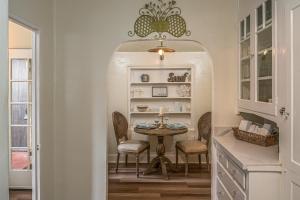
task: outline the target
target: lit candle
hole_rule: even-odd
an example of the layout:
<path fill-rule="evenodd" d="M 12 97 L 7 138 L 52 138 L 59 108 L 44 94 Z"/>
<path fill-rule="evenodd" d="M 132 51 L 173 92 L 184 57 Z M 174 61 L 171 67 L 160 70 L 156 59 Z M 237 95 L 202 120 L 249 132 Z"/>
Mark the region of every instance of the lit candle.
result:
<path fill-rule="evenodd" d="M 163 107 L 160 107 L 160 111 L 159 114 L 162 115 L 163 115 L 163 109 L 164 111 Z"/>

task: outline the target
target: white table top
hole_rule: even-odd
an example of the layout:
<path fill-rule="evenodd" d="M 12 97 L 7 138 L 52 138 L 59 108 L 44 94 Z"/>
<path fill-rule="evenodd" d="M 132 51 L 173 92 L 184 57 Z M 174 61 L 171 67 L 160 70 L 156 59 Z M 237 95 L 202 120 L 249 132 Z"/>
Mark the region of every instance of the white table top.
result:
<path fill-rule="evenodd" d="M 213 141 L 217 148 L 218 149 L 225 152 L 232 159 L 243 169 L 249 171 L 276 171 L 281 172 L 281 162 L 279 161 L 278 144 L 270 147 L 265 147 L 253 144 L 238 140 L 234 137 L 233 132 L 230 128 L 215 128 L 214 130 Z"/>

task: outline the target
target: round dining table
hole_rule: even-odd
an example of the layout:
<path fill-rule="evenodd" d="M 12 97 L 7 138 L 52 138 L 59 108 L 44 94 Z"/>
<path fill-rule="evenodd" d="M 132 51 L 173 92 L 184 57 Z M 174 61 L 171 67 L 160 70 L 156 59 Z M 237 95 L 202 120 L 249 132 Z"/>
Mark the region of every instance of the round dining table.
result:
<path fill-rule="evenodd" d="M 145 172 L 142 174 L 147 175 L 148 175 L 158 171 L 161 171 L 162 175 L 167 179 L 169 178 L 168 171 L 175 172 L 177 171 L 176 167 L 174 167 L 171 161 L 165 156 L 165 152 L 164 137 L 167 136 L 174 136 L 179 134 L 183 134 L 188 132 L 187 128 L 174 129 L 166 128 L 153 128 L 155 129 L 139 128 L 135 127 L 134 131 L 137 133 L 150 136 L 156 136 L 158 140 L 158 145 L 157 143 L 156 149 L 157 157 L 153 158 Z"/>

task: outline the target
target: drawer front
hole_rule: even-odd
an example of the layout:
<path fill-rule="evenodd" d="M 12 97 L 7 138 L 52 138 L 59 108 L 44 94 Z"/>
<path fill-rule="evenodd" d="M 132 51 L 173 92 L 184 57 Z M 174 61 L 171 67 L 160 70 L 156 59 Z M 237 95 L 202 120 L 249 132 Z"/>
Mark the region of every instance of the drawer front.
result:
<path fill-rule="evenodd" d="M 223 167 L 227 168 L 227 158 L 226 157 L 222 152 L 218 151 L 217 154 L 218 160 L 223 166 Z"/>
<path fill-rule="evenodd" d="M 233 181 L 221 166 L 218 162 L 217 169 L 217 175 L 227 190 L 230 194 L 233 200 L 245 200 L 246 198 L 244 194 L 239 188 Z"/>
<path fill-rule="evenodd" d="M 244 190 L 246 189 L 246 173 L 233 162 L 234 161 L 229 160 L 228 163 L 228 168 L 227 168 L 229 173 Z"/>
<path fill-rule="evenodd" d="M 219 180 L 217 180 L 217 194 L 218 200 L 231 200 L 228 194 L 225 190 L 221 183 L 220 184 Z"/>

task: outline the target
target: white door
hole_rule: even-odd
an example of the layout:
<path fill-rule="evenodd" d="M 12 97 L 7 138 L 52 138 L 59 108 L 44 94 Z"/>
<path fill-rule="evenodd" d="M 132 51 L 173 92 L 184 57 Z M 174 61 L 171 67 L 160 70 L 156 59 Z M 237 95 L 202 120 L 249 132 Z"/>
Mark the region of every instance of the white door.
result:
<path fill-rule="evenodd" d="M 32 49 L 10 49 L 9 52 L 9 134 L 10 138 L 9 147 L 10 162 L 9 184 L 10 188 L 15 188 L 32 189 L 32 115 L 33 106 L 32 101 L 33 91 L 32 76 Z"/>
<path fill-rule="evenodd" d="M 283 7 L 282 7 L 284 15 L 281 16 L 286 19 L 281 22 L 283 23 L 280 31 L 284 30 L 284 34 L 282 34 L 282 40 L 285 43 L 281 59 L 285 60 L 280 67 L 284 70 L 286 70 L 285 82 L 280 86 L 283 93 L 285 90 L 285 105 L 282 105 L 281 115 L 282 119 L 280 125 L 281 139 L 280 137 L 281 146 L 280 144 L 281 157 L 283 164 L 283 176 L 281 198 L 283 200 L 300 200 L 300 0 L 291 0 L 289 1 L 283 1 Z"/>

